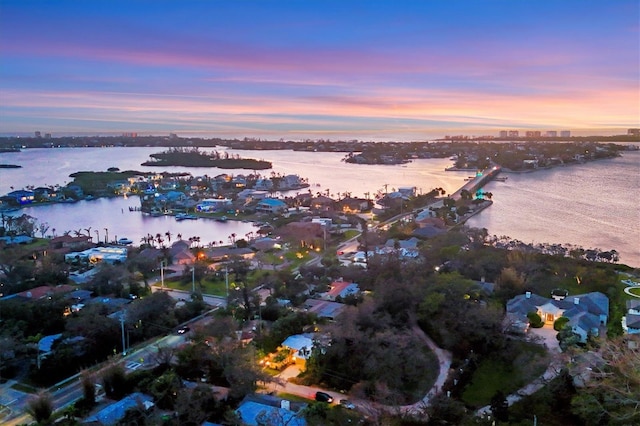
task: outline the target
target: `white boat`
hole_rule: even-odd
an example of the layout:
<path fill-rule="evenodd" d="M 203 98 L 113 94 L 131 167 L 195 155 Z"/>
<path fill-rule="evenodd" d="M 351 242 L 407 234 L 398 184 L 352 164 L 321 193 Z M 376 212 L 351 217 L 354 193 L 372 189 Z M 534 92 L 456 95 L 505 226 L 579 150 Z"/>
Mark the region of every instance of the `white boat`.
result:
<path fill-rule="evenodd" d="M 133 241 L 127 238 L 119 238 L 117 242 L 122 245 L 129 245 L 133 243 Z"/>

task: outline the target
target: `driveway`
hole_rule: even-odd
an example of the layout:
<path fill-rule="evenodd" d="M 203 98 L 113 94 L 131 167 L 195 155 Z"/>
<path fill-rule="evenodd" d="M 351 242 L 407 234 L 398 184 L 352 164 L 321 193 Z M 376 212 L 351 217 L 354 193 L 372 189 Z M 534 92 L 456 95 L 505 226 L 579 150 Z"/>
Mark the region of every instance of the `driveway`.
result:
<path fill-rule="evenodd" d="M 555 354 L 560 353 L 561 351 L 559 346 L 559 342 L 556 337 L 558 332 L 554 330 L 552 324 L 546 324 L 541 328 L 529 328 L 529 332 L 531 336 L 536 336 L 542 339 L 546 347 L 550 353 Z"/>

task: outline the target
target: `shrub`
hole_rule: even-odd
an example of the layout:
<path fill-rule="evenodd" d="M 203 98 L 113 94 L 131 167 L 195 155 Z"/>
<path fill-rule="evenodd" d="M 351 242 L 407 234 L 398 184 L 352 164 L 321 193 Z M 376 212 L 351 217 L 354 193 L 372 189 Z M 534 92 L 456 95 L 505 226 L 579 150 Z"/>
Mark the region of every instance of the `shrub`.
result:
<path fill-rule="evenodd" d="M 539 328 L 543 327 L 544 324 L 540 316 L 535 312 L 531 312 L 527 315 L 528 320 L 529 318 L 530 326 L 534 328 Z"/>
<path fill-rule="evenodd" d="M 554 322 L 553 327 L 555 331 L 559 331 L 563 329 L 566 324 L 569 320 L 569 318 L 563 316 L 559 318 Z"/>

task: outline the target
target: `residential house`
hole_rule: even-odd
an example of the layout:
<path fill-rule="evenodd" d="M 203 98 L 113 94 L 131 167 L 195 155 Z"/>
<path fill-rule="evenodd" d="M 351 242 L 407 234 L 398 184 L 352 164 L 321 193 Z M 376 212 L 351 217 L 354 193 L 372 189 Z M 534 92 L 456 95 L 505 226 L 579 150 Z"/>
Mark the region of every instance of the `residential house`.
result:
<path fill-rule="evenodd" d="M 522 324 L 528 324 L 527 315 L 532 312 L 537 313 L 546 324 L 553 324 L 559 317 L 565 317 L 569 319 L 568 325 L 572 328 L 573 332 L 580 336 L 581 342 L 586 342 L 589 335 L 598 336 L 600 327 L 606 325 L 609 313 L 609 301 L 606 295 L 599 292 L 594 292 L 566 297 L 547 298 L 527 292 L 513 298 L 507 302 L 507 315 L 510 320 Z"/>
<path fill-rule="evenodd" d="M 81 235 L 74 237 L 70 235 L 63 235 L 61 236 L 52 238 L 49 243 L 50 249 L 55 250 L 78 250 L 86 248 L 91 245 L 92 236 Z"/>
<path fill-rule="evenodd" d="M 65 255 L 65 262 L 73 262 L 78 261 L 91 263 L 95 263 L 103 261 L 112 264 L 119 263 L 123 263 L 127 260 L 128 251 L 126 247 L 104 246 L 106 247 L 95 247 L 79 252 L 72 252 Z"/>
<path fill-rule="evenodd" d="M 127 411 L 131 409 L 139 409 L 145 411 L 149 411 L 154 405 L 152 397 L 139 392 L 135 392 L 122 399 L 107 406 L 93 415 L 86 418 L 83 422 L 83 424 L 105 426 L 116 426 L 124 418 Z"/>
<path fill-rule="evenodd" d="M 82 188 L 79 185 L 75 184 L 70 184 L 66 186 L 65 190 L 71 193 L 76 199 L 80 199 L 84 197 L 84 193 Z"/>
<path fill-rule="evenodd" d="M 280 346 L 291 351 L 294 362 L 303 366 L 311 355 L 314 344 L 312 333 L 305 333 L 303 334 L 291 335 L 284 340 Z"/>
<path fill-rule="evenodd" d="M 334 301 L 338 298 L 342 299 L 348 296 L 352 295 L 356 295 L 360 293 L 359 285 L 356 283 L 339 280 L 340 281 L 335 281 L 330 284 L 330 291 L 321 294 L 321 298 L 327 300 Z"/>
<path fill-rule="evenodd" d="M 331 301 L 316 299 L 307 299 L 304 303 L 304 307 L 307 312 L 314 313 L 319 317 L 323 318 L 327 318 L 331 320 L 335 320 L 342 312 L 346 308 L 346 304 Z"/>
<path fill-rule="evenodd" d="M 250 426 L 262 426 L 266 425 L 273 426 L 307 426 L 302 410 L 306 405 L 266 395 L 260 396 L 247 396 L 241 403 L 236 411 L 242 422 L 242 424 Z"/>
<path fill-rule="evenodd" d="M 260 201 L 259 201 L 256 207 L 256 211 L 261 212 L 273 214 L 277 214 L 282 212 L 287 209 L 287 205 L 284 201 L 277 199 L 270 198 L 266 198 Z"/>
<path fill-rule="evenodd" d="M 38 300 L 50 298 L 56 294 L 62 294 L 71 292 L 76 289 L 74 286 L 63 284 L 65 285 L 49 286 L 45 286 L 47 285 L 37 287 L 17 293 L 15 296 L 23 299 L 24 300 Z"/>
<path fill-rule="evenodd" d="M 34 189 L 34 197 L 35 201 L 42 202 L 55 201 L 59 199 L 59 195 L 55 189 L 46 187 L 39 187 Z"/>
<path fill-rule="evenodd" d="M 205 199 L 196 204 L 196 210 L 202 212 L 213 212 L 224 211 L 232 206 L 232 199 L 223 198 L 221 199 Z"/>
<path fill-rule="evenodd" d="M 345 213 L 355 214 L 370 210 L 371 206 L 371 202 L 368 199 L 347 197 L 337 202 L 338 209 Z"/>
<path fill-rule="evenodd" d="M 34 191 L 24 190 L 17 190 L 9 193 L 6 195 L 18 204 L 23 205 L 32 203 L 35 199 L 35 195 Z"/>
<path fill-rule="evenodd" d="M 316 210 L 323 211 L 330 211 L 334 210 L 336 202 L 335 200 L 331 198 L 326 196 L 321 195 L 313 198 L 310 203 L 310 207 Z"/>
<path fill-rule="evenodd" d="M 273 182 L 269 179 L 261 178 L 256 180 L 254 187 L 255 190 L 262 191 L 270 191 L 273 187 Z"/>
<path fill-rule="evenodd" d="M 622 319 L 622 328 L 626 334 L 640 334 L 640 299 L 635 299 L 631 300 L 627 300 L 626 305 L 627 311 L 626 315 Z"/>

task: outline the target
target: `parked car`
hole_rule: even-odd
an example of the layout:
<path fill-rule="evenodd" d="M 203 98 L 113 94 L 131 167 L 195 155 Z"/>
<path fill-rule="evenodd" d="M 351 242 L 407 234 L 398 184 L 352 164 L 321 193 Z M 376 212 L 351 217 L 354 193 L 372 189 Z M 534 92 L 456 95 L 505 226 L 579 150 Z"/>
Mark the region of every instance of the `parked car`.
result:
<path fill-rule="evenodd" d="M 184 334 L 190 331 L 190 328 L 188 326 L 184 326 L 180 328 L 179 328 L 177 332 L 179 334 Z"/>
<path fill-rule="evenodd" d="M 316 401 L 329 403 L 333 402 L 333 397 L 327 393 L 318 391 L 315 395 L 315 399 Z"/>

